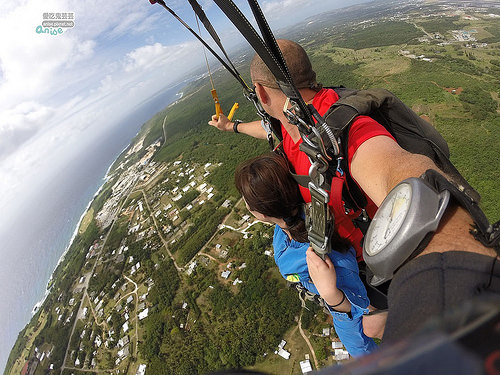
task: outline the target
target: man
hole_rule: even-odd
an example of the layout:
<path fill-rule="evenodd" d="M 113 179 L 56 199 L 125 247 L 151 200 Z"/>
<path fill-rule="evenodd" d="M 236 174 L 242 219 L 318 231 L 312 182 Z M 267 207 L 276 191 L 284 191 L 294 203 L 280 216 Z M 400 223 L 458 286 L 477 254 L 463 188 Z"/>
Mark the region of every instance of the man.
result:
<path fill-rule="evenodd" d="M 472 220 L 466 211 L 458 207 L 450 207 L 432 239 L 420 256 L 407 264 L 396 274 L 389 291 L 389 311 L 384 340 L 398 338 L 414 331 L 429 317 L 441 313 L 473 296 L 479 287 L 489 282 L 489 289 L 500 294 L 500 266 L 493 264 L 496 254 L 494 250 L 483 246 L 468 233 Z M 367 212 L 371 217 L 393 187 L 408 177 L 417 177 L 429 169 L 438 169 L 431 159 L 422 155 L 410 153 L 401 148 L 384 127 L 369 117 L 359 116 L 353 123 L 349 131 L 348 142 L 348 164 L 351 175 L 368 199 Z M 302 141 L 297 127 L 289 123 L 282 112 L 286 97 L 278 87 L 274 77 L 259 57 L 255 56 L 251 64 L 251 75 L 258 98 L 266 112 L 282 123 L 283 149 L 297 174 L 308 174 L 310 163 L 306 155 L 298 149 Z M 321 116 L 338 98 L 333 90 L 321 89 L 306 52 L 297 43 L 287 40 L 277 40 L 295 84 L 306 103 L 312 103 Z M 335 218 L 336 228 L 340 236 L 349 240 L 357 250 L 358 258 L 361 253 L 362 234 L 342 212 L 342 205 L 330 201 Z M 259 121 L 235 124 L 222 115 L 218 118 L 213 117 L 209 124 L 223 131 L 234 131 L 265 140 L 266 134 Z M 309 190 L 301 188 L 301 192 L 306 202 L 310 201 Z M 308 256 L 312 259 L 316 256 L 313 252 Z"/>
<path fill-rule="evenodd" d="M 352 124 L 349 134 L 348 161 L 351 174 L 369 199 L 366 209 L 369 216 L 373 216 L 377 207 L 396 184 L 407 177 L 418 176 L 426 170 L 435 166 L 431 160 L 423 156 L 408 153 L 399 146 L 385 128 L 367 116 L 359 116 Z M 280 121 L 282 125 L 283 143 L 284 152 L 298 175 L 307 175 L 310 165 L 307 155 L 299 150 L 299 146 L 302 141 L 297 127 L 288 123 L 282 111 L 286 98 L 277 85 L 274 77 L 259 57 L 255 56 L 251 64 L 251 76 L 259 99 L 266 112 Z M 316 81 L 316 76 L 306 53 L 300 45 L 288 40 L 277 40 L 287 63 L 291 75 L 305 102 L 312 103 L 322 116 L 339 97 L 333 90 L 323 89 Z M 363 236 L 360 230 L 354 226 L 350 218 L 345 216 L 343 206 L 332 201 L 330 203 L 334 214 L 337 230 L 340 236 L 349 240 L 356 249 L 358 260 L 361 260 L 362 249 L 361 242 Z M 223 115 L 217 119 L 213 117 L 209 124 L 221 130 L 236 131 L 258 138 L 266 139 L 266 133 L 259 121 L 237 124 L 237 128 L 233 130 L 233 124 Z M 305 201 L 310 202 L 310 195 L 308 189 L 300 187 Z M 402 160 L 403 157 L 408 163 L 387 163 L 387 160 Z"/>

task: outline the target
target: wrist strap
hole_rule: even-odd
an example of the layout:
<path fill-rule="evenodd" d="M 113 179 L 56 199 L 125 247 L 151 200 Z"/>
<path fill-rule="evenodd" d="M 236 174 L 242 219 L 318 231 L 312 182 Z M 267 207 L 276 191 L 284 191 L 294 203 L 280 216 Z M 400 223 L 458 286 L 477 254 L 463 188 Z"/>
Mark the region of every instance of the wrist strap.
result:
<path fill-rule="evenodd" d="M 343 297 L 342 299 L 338 304 L 334 305 L 330 305 L 328 304 L 329 307 L 332 308 L 338 307 L 340 305 L 345 301 L 346 297 L 345 293 L 341 290 L 340 290 L 342 293 Z"/>
<path fill-rule="evenodd" d="M 243 121 L 239 120 L 235 120 L 233 125 L 233 129 L 234 133 L 239 133 L 238 129 L 237 129 L 239 124 Z"/>

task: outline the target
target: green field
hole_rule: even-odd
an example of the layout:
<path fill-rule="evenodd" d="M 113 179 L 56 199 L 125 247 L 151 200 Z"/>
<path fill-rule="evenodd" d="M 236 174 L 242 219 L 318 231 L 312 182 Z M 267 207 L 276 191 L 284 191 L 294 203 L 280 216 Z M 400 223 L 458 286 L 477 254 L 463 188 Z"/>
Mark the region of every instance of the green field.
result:
<path fill-rule="evenodd" d="M 11 353 L 5 374 L 17 374 L 37 346 L 53 348 L 51 360 L 60 369 L 78 306 L 69 307 L 69 298 L 83 299 L 79 278 L 92 272 L 85 304 L 98 297 L 103 301 L 104 317 L 77 321 L 75 334 L 71 337 L 70 348 L 76 352 L 66 365 L 77 357 L 90 358 L 94 349 L 89 336 L 104 334 L 104 327 L 119 331 L 125 319 L 115 311 L 121 300 L 130 295 L 135 297 L 128 307 L 131 313 L 136 306 L 135 295 L 150 293 L 146 301 L 151 309 L 149 317 L 137 324 L 137 336 L 131 334 L 131 342 L 139 351 L 115 368 L 134 375 L 139 363 L 148 363 L 147 373 L 200 374 L 223 368 L 243 367 L 276 374 L 300 374 L 298 363 L 310 351 L 298 331 L 296 320 L 301 312 L 300 303 L 294 291 L 287 289 L 271 258 L 262 253 L 271 246 L 272 228 L 254 226 L 248 239 L 238 232 L 219 230 L 218 225 L 227 214 L 226 224 L 235 226 L 247 212 L 242 205 L 234 206 L 240 198 L 233 184 L 234 168 L 243 160 L 268 150 L 267 142 L 239 134 L 223 133 L 207 125 L 213 110 L 208 80 L 197 80 L 184 89 L 184 99 L 152 116 L 132 143 L 146 145 L 130 155 L 123 153 L 112 168 L 113 174 L 85 216 L 77 236 L 65 259 L 56 270 L 51 293 L 38 313 L 21 333 Z M 407 8 L 407 19 L 389 9 L 371 14 L 365 9 L 362 19 L 349 18 L 347 13 L 308 27 L 303 25 L 282 35 L 302 42 L 310 55 L 320 81 L 326 86 L 342 85 L 354 88 L 383 87 L 393 92 L 420 115 L 426 117 L 444 136 L 450 147 L 451 159 L 458 169 L 482 195 L 481 205 L 491 221 L 500 220 L 500 199 L 498 163 L 500 159 L 500 30 L 498 22 L 480 13 L 470 12 L 475 20 L 454 15 L 436 16 L 439 9 L 430 4 L 422 10 Z M 163 143 L 151 160 L 166 169 L 119 201 L 123 208 L 109 228 L 99 228 L 94 216 L 112 195 L 111 187 L 120 177 L 117 167 L 123 163 L 125 169 L 139 161 L 146 153 L 146 147 L 161 137 Z M 205 163 L 213 163 L 208 176 L 202 180 L 214 188 L 213 199 L 188 211 L 184 206 L 203 195 L 193 190 L 175 203 L 167 191 L 187 185 L 188 175 L 173 178 L 174 162 L 182 162 L 202 177 Z M 241 105 L 235 117 L 245 121 L 256 119 L 254 108 L 241 94 L 241 89 L 228 73 L 217 71 L 214 78 L 222 105 L 226 112 L 236 100 Z M 334 363 L 328 353 L 328 340 L 317 336 L 328 322 L 325 315 L 313 309 L 302 311 L 303 326 L 322 366 Z M 170 202 L 179 212 L 175 222 L 184 229 L 175 234 L 158 233 L 173 223 L 174 218 L 161 215 L 154 219 L 152 215 Z M 173 261 L 184 267 L 200 250 L 210 259 L 190 276 L 177 270 Z M 117 350 L 100 348 L 96 356 L 99 368 L 112 371 Z M 451 29 L 477 30 L 475 44 L 452 40 Z M 293 357 L 288 363 L 272 353 L 282 338 L 287 340 Z M 443 38 L 418 42 L 425 33 L 440 33 L 449 43 L 442 44 Z M 89 247 L 98 244 L 101 258 L 86 258 Z M 228 250 L 227 259 L 219 256 L 214 246 L 220 243 Z M 141 262 L 141 270 L 132 276 L 129 272 L 132 263 Z M 132 235 L 130 229 L 139 223 L 148 230 Z M 221 279 L 220 272 L 231 268 L 232 274 L 228 280 Z M 248 61 L 239 68 L 248 80 Z M 125 271 L 138 285 L 136 293 L 131 281 L 124 278 Z M 66 323 L 60 323 L 55 309 L 60 309 Z M 36 373 L 44 373 L 49 364 L 46 360 Z M 116 255 L 125 245 L 129 248 L 126 256 Z M 138 201 L 144 201 L 143 213 L 137 211 Z M 237 277 L 245 283 L 232 286 Z M 64 374 L 85 372 L 66 369 Z M 187 310 L 181 308 L 185 301 L 191 307 Z M 112 287 L 116 283 L 122 284 L 124 289 Z M 227 199 L 230 207 L 221 207 Z M 180 329 L 181 322 L 190 328 Z M 113 318 L 105 323 L 106 314 Z"/>

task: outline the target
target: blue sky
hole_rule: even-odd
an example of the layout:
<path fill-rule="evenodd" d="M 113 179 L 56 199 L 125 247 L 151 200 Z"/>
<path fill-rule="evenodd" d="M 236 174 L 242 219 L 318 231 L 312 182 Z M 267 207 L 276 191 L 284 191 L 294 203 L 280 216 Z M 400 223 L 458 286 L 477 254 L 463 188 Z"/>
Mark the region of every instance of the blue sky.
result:
<path fill-rule="evenodd" d="M 63 225 L 54 225 L 54 217 L 42 217 L 33 205 L 43 206 L 45 212 L 52 212 L 64 221 L 63 209 L 60 205 L 65 191 L 53 191 L 53 186 L 71 186 L 60 182 L 68 176 L 64 171 L 70 169 L 74 172 L 74 161 L 84 159 L 91 166 L 87 149 L 93 149 L 107 136 L 129 119 L 139 105 L 158 92 L 180 81 L 193 69 L 204 66 L 203 51 L 199 42 L 159 5 L 151 5 L 148 0 L 81 1 L 71 0 L 19 0 L 15 2 L 0 1 L 0 258 L 3 293 L 12 291 L 20 297 L 5 302 L 0 310 L 1 321 L 0 330 L 0 370 L 4 364 L 14 337 L 5 337 L 6 325 L 19 324 L 15 316 L 25 309 L 29 313 L 32 306 L 20 306 L 31 299 L 38 283 L 16 280 L 15 276 L 23 277 L 13 265 L 35 271 L 31 276 L 38 281 L 53 270 L 42 269 L 43 264 L 52 264 L 50 260 L 40 261 L 41 257 L 60 256 L 53 248 L 55 254 L 41 254 L 53 246 L 52 242 L 37 235 L 37 228 L 47 228 L 47 236 L 64 231 Z M 315 14 L 367 0 L 329 1 L 305 0 L 265 0 L 260 3 L 273 30 L 288 26 Z M 243 39 L 212 1 L 201 0 L 202 5 L 228 49 L 244 43 Z M 58 35 L 40 34 L 35 31 L 43 20 L 43 13 L 64 13 L 73 12 L 75 26 Z M 186 0 L 175 0 L 166 2 L 192 26 L 196 25 L 193 12 Z M 237 0 L 245 14 L 250 14 L 246 1 Z M 41 280 L 43 289 L 47 280 Z M 80 170 L 78 177 L 86 175 Z M 16 225 L 20 221 L 27 225 Z"/>
<path fill-rule="evenodd" d="M 53 0 L 43 1 L 25 0 L 0 3 L 0 118 L 0 206 L 4 213 L 18 209 L 15 197 L 21 196 L 55 174 L 65 160 L 78 152 L 84 152 L 85 142 L 93 142 L 106 128 L 127 117 L 136 105 L 204 63 L 201 46 L 174 18 L 158 5 L 152 5 L 146 0 L 85 1 Z M 367 0 L 338 1 L 292 0 L 267 0 L 260 3 L 271 26 L 276 29 L 295 23 L 315 14 L 336 8 L 362 2 Z M 212 1 L 200 0 L 202 5 L 225 44 L 230 47 L 244 41 Z M 45 12 L 74 12 L 75 26 L 58 35 L 36 34 L 36 27 L 41 24 Z M 194 28 L 195 24 L 193 12 L 186 0 L 167 1 L 167 3 Z M 248 16 L 249 12 L 245 1 L 236 1 Z"/>

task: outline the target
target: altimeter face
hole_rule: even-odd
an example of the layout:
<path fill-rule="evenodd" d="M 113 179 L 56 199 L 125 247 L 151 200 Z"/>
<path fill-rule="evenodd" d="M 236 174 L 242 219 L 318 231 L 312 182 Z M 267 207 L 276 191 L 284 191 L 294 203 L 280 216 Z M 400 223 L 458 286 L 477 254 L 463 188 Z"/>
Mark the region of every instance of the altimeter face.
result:
<path fill-rule="evenodd" d="M 429 233 L 435 232 L 446 209 L 450 196 L 450 192 L 446 190 L 439 193 L 421 179 L 412 177 L 405 180 L 396 186 L 387 196 L 381 204 L 372 221 L 365 236 L 363 251 L 364 260 L 373 273 L 370 283 L 376 286 L 392 278 L 396 270 L 409 259 Z"/>
<path fill-rule="evenodd" d="M 372 223 L 374 227 L 366 241 L 366 250 L 368 255 L 372 256 L 377 254 L 385 248 L 394 238 L 400 229 L 406 217 L 410 206 L 412 191 L 410 184 L 400 184 L 391 192 L 379 209 Z"/>

